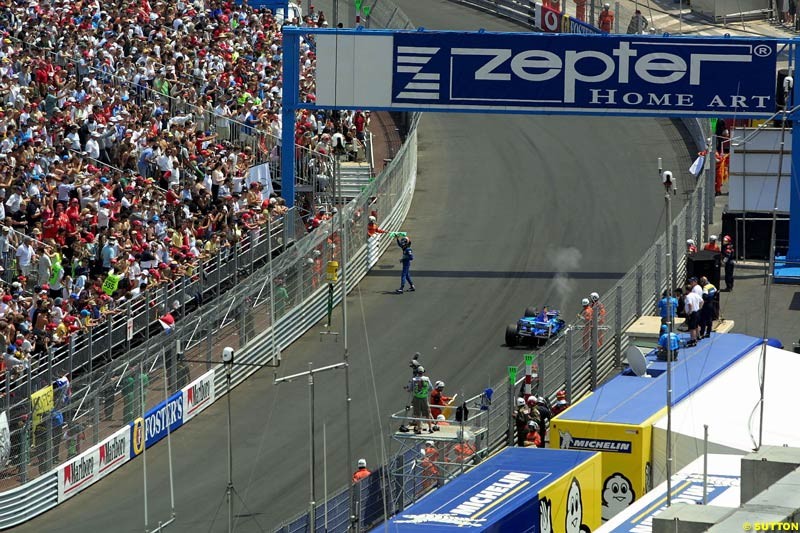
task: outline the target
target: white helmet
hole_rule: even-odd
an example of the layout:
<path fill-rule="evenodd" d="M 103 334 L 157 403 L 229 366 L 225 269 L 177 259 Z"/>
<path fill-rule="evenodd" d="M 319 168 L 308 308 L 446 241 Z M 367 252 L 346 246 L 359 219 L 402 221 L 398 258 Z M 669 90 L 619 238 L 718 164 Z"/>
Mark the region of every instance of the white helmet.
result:
<path fill-rule="evenodd" d="M 436 418 L 437 421 L 445 421 L 446 419 L 444 415 L 445 414 L 438 414 Z"/>
<path fill-rule="evenodd" d="M 373 216 L 369 216 L 368 219 L 370 223 L 374 223 L 376 222 L 376 218 Z"/>
<path fill-rule="evenodd" d="M 538 431 L 539 430 L 539 426 L 536 421 L 531 420 L 531 421 L 528 422 L 528 427 L 534 431 Z"/>
<path fill-rule="evenodd" d="M 445 387 L 445 383 L 444 382 L 440 380 L 435 382 L 435 389 L 442 389 Z"/>
<path fill-rule="evenodd" d="M 427 446 L 432 447 L 434 446 L 434 441 L 430 440 L 429 440 L 425 442 L 426 447 Z"/>
<path fill-rule="evenodd" d="M 358 468 L 365 468 L 367 467 L 367 463 L 365 459 L 362 458 L 358 460 L 357 464 Z"/>
<path fill-rule="evenodd" d="M 588 298 L 583 298 L 581 302 L 582 306 L 586 306 L 590 305 L 590 302 Z"/>
<path fill-rule="evenodd" d="M 713 242 L 717 241 L 718 237 L 715 235 L 711 235 L 710 234 L 709 241 Z"/>
<path fill-rule="evenodd" d="M 422 374 L 425 372 L 425 368 L 421 365 L 416 368 L 417 373 Z"/>
<path fill-rule="evenodd" d="M 516 402 L 518 407 L 520 406 L 524 406 L 525 404 L 525 399 L 521 397 L 519 397 Z"/>
<path fill-rule="evenodd" d="M 600 297 L 598 293 L 594 292 L 593 291 L 590 295 L 590 298 L 592 302 L 594 302 L 598 301 Z"/>
<path fill-rule="evenodd" d="M 687 239 L 686 244 L 689 245 L 695 245 L 695 241 L 692 239 Z"/>

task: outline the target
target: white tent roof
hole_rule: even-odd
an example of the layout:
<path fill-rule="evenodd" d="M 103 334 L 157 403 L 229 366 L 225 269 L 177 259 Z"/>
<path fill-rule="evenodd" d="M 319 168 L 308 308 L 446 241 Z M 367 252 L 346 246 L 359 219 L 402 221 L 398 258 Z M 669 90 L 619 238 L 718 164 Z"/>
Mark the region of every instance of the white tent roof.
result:
<path fill-rule="evenodd" d="M 759 383 L 760 363 L 762 348 L 757 347 L 693 394 L 672 408 L 672 433 L 700 440 L 699 456 L 702 452 L 702 443 L 705 423 L 709 426 L 709 442 L 721 447 L 750 452 L 754 447 L 754 439 L 758 440 L 759 424 Z M 800 354 L 767 346 L 764 416 L 763 444 L 768 445 L 800 447 L 800 426 L 796 422 L 797 378 L 800 374 Z M 667 419 L 665 415 L 654 427 L 666 431 Z"/>

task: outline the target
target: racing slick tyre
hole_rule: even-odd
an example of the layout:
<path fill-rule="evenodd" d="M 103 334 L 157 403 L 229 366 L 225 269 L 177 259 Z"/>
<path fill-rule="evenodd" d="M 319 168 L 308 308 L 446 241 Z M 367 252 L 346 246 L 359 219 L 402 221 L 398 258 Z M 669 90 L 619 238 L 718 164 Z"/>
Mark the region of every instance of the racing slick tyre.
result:
<path fill-rule="evenodd" d="M 517 326 L 512 324 L 513 325 L 508 325 L 506 330 L 505 337 L 505 342 L 507 346 L 512 347 L 517 345 L 518 343 Z"/>
<path fill-rule="evenodd" d="M 534 307 L 527 307 L 524 312 L 524 317 L 528 318 L 531 317 L 535 317 L 538 313 L 537 314 L 537 309 Z"/>

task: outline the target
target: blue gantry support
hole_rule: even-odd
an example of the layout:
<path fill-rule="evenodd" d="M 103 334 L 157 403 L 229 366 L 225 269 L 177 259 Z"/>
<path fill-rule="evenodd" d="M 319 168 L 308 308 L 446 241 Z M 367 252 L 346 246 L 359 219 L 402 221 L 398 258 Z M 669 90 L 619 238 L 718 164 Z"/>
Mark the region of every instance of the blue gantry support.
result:
<path fill-rule="evenodd" d="M 793 44 L 791 58 L 793 59 L 792 74 L 795 79 L 790 100 L 786 102 L 786 107 L 792 111 L 787 116 L 792 122 L 792 151 L 789 194 L 790 212 L 788 237 L 789 241 L 786 257 L 776 257 L 773 278 L 776 283 L 790 283 L 795 284 L 800 282 L 800 162 L 800 110 L 796 109 L 800 102 L 800 83 L 797 79 L 797 66 L 800 59 L 800 46 Z"/>
<path fill-rule="evenodd" d="M 295 202 L 295 118 L 298 107 L 299 93 L 299 68 L 300 46 L 300 33 L 291 31 L 289 27 L 285 27 L 283 34 L 283 71 L 281 153 L 281 195 L 285 200 L 288 207 L 294 206 Z"/>

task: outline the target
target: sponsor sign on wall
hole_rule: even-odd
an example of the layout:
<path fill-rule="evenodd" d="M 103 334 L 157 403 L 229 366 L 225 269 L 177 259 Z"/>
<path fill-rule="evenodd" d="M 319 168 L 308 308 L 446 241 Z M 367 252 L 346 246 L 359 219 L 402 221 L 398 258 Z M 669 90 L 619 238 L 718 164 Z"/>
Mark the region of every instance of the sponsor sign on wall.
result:
<path fill-rule="evenodd" d="M 183 419 L 184 423 L 191 419 L 215 401 L 214 374 L 214 370 L 211 370 L 206 373 L 191 383 L 182 390 L 183 396 Z"/>
<path fill-rule="evenodd" d="M 327 107 L 361 106 L 394 109 L 469 111 L 667 115 L 689 115 L 761 117 L 774 113 L 777 45 L 774 41 L 734 38 L 673 38 L 653 36 L 439 32 L 360 32 L 356 34 L 318 34 L 317 106 Z M 584 28 L 578 22 L 562 15 L 559 26 L 575 34 Z M 555 15 L 541 15 L 542 22 L 557 23 Z"/>
<path fill-rule="evenodd" d="M 118 468 L 131 458 L 129 441 L 130 435 L 129 427 L 125 427 L 119 430 L 99 444 L 94 446 L 82 454 L 62 464 L 58 469 L 58 502 L 60 503 L 76 494 Z"/>
<path fill-rule="evenodd" d="M 126 428 L 129 433 L 131 441 L 131 456 L 139 455 L 144 449 L 148 448 L 162 439 L 169 433 L 178 429 L 184 423 L 184 405 L 183 392 L 179 391 L 149 410 L 144 416 L 135 420 Z"/>

